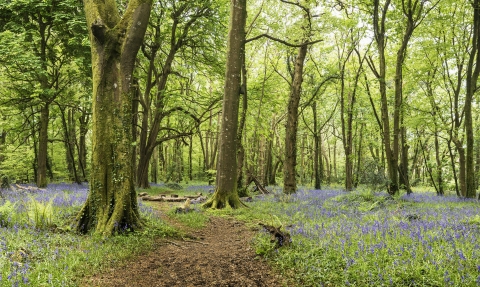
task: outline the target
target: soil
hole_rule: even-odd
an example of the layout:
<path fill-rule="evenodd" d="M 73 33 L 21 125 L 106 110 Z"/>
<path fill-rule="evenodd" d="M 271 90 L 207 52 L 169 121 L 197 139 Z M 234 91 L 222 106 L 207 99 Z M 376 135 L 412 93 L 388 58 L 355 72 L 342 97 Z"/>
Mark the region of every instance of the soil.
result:
<path fill-rule="evenodd" d="M 276 274 L 264 260 L 257 257 L 251 246 L 251 241 L 255 231 L 250 229 L 243 223 L 231 218 L 211 217 L 206 227 L 199 230 L 190 230 L 166 216 L 164 212 L 160 212 L 160 216 L 169 223 L 187 232 L 189 238 L 179 239 L 156 239 L 155 244 L 155 250 L 136 258 L 125 265 L 112 268 L 106 272 L 84 280 L 81 286 L 180 286 L 184 287 L 195 286 L 257 286 L 261 287 L 276 286 L 286 286 L 285 282 L 280 275 Z M 171 209 L 171 203 L 157 202 L 152 204 L 160 211 Z"/>

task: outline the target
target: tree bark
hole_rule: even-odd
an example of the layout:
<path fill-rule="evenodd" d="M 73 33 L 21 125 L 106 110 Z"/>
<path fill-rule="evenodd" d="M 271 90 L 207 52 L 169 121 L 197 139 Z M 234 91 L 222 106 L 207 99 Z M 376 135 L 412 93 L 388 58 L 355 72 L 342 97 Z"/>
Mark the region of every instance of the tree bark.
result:
<path fill-rule="evenodd" d="M 36 172 L 37 174 L 36 179 L 36 183 L 37 187 L 42 188 L 47 186 L 47 159 L 48 137 L 48 132 L 49 110 L 49 103 L 45 103 L 41 108 L 40 117 L 40 126 L 38 144 L 37 164 L 37 168 Z"/>
<path fill-rule="evenodd" d="M 321 130 L 318 129 L 317 107 L 317 103 L 318 102 L 314 101 L 311 106 L 312 107 L 313 119 L 313 125 L 314 147 L 314 157 L 313 161 L 314 177 L 314 188 L 318 190 L 322 189 L 321 188 L 321 162 L 320 164 L 321 158 L 321 153 L 320 134 Z"/>
<path fill-rule="evenodd" d="M 217 184 L 216 189 L 213 195 L 203 206 L 207 208 L 223 208 L 227 207 L 238 208 L 241 204 L 237 190 L 237 143 L 238 139 L 237 135 L 238 121 L 239 99 L 241 88 L 242 50 L 244 46 L 246 14 L 246 0 L 231 0 L 230 7 L 230 18 L 229 33 L 227 43 L 227 59 L 221 125 L 220 142 L 219 146 L 217 170 Z"/>
<path fill-rule="evenodd" d="M 79 125 L 79 130 L 78 153 L 78 165 L 80 168 L 82 172 L 82 181 L 86 180 L 88 176 L 86 171 L 87 165 L 87 156 L 86 139 L 86 135 L 88 131 L 88 125 L 90 118 L 90 117 L 86 111 L 82 111 L 82 114 L 79 119 L 80 127 Z"/>
<path fill-rule="evenodd" d="M 118 232 L 137 229 L 142 225 L 140 218 L 133 179 L 132 152 L 132 123 L 133 119 L 132 110 L 133 95 L 131 86 L 133 82 L 133 72 L 136 56 L 142 42 L 147 26 L 151 8 L 151 0 L 130 0 L 123 17 L 119 15 L 115 0 L 85 0 L 84 3 L 91 44 L 93 81 L 93 102 L 92 163 L 90 183 L 90 192 L 86 202 L 77 217 L 78 223 L 77 228 L 79 232 L 86 233 L 92 230 L 96 233 L 108 236 Z"/>
<path fill-rule="evenodd" d="M 472 198 L 476 197 L 475 182 L 474 148 L 474 136 L 473 127 L 472 104 L 477 87 L 477 83 L 480 72 L 480 0 L 475 0 L 472 2 L 473 10 L 473 24 L 472 47 L 470 53 L 470 57 L 468 62 L 466 80 L 466 91 L 464 111 L 465 111 L 465 123 L 466 145 L 466 159 L 465 163 L 466 175 L 466 192 L 465 196 L 468 198 Z"/>
<path fill-rule="evenodd" d="M 287 194 L 295 193 L 297 189 L 296 180 L 296 169 L 297 159 L 296 155 L 297 147 L 298 112 L 299 103 L 301 94 L 301 87 L 303 80 L 303 73 L 304 61 L 309 47 L 305 45 L 299 48 L 295 61 L 293 80 L 289 97 L 287 112 L 287 119 L 285 137 L 285 148 L 284 171 L 284 187 L 283 192 Z"/>

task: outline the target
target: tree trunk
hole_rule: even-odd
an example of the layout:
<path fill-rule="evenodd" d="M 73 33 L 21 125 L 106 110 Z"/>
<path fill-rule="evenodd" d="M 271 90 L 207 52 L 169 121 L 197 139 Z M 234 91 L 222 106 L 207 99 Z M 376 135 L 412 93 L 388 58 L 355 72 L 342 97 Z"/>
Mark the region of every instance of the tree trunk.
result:
<path fill-rule="evenodd" d="M 60 108 L 63 130 L 64 128 L 64 139 L 66 155 L 66 160 L 69 173 L 69 180 L 74 181 L 80 185 L 81 182 L 78 176 L 76 167 L 75 162 L 75 153 L 74 142 L 76 137 L 73 115 L 73 111 L 70 109 L 68 109 L 65 116 L 65 108 L 59 107 Z"/>
<path fill-rule="evenodd" d="M 360 179 L 359 178 L 360 172 L 362 169 L 362 161 L 363 163 L 362 156 L 363 142 L 364 136 L 363 132 L 365 128 L 366 123 L 362 123 L 361 122 L 360 131 L 358 135 L 357 154 L 357 163 L 354 182 L 354 188 L 358 187 Z"/>
<path fill-rule="evenodd" d="M 435 135 L 434 133 L 435 138 L 434 140 L 435 148 L 436 168 L 436 175 L 437 187 L 438 187 L 437 191 L 437 195 L 442 196 L 444 195 L 443 172 L 442 158 L 440 156 L 440 152 L 439 135 L 438 137 L 439 132 L 437 126 L 435 126 Z"/>
<path fill-rule="evenodd" d="M 242 98 L 242 107 L 239 122 L 237 134 L 237 145 L 238 143 L 237 152 L 237 187 L 240 191 L 244 187 L 244 183 L 245 167 L 244 168 L 245 150 L 242 141 L 243 132 L 245 127 L 248 107 L 247 86 L 247 74 L 245 54 L 245 42 L 241 49 L 241 59 L 242 63 L 241 74 L 242 78 L 241 82 L 240 95 Z"/>
<path fill-rule="evenodd" d="M 189 140 L 189 144 L 188 161 L 188 167 L 189 165 L 188 172 L 188 177 L 191 182 L 193 179 L 193 161 L 192 157 L 193 151 L 193 135 L 190 135 Z M 157 161 L 157 167 L 158 165 L 158 159 Z"/>
<path fill-rule="evenodd" d="M 287 113 L 287 119 L 285 135 L 285 148 L 284 171 L 284 187 L 283 192 L 287 194 L 295 193 L 297 189 L 296 180 L 296 168 L 297 158 L 296 160 L 297 142 L 298 116 L 298 110 L 301 93 L 301 87 L 303 80 L 303 70 L 304 62 L 308 49 L 308 45 L 303 45 L 298 49 L 298 53 L 295 60 L 294 74 L 289 99 Z"/>
<path fill-rule="evenodd" d="M 79 119 L 80 127 L 79 125 L 79 130 L 78 153 L 78 165 L 80 168 L 82 172 L 82 181 L 86 180 L 87 178 L 87 171 L 86 173 L 87 162 L 86 135 L 88 131 L 88 128 L 89 116 L 86 111 L 82 111 L 82 115 Z"/>
<path fill-rule="evenodd" d="M 242 51 L 244 46 L 246 14 L 246 0 L 231 0 L 230 7 L 230 20 L 229 33 L 227 43 L 227 57 L 225 83 L 222 114 L 220 139 L 217 169 L 217 184 L 215 192 L 211 198 L 204 205 L 204 207 L 211 208 L 222 208 L 229 207 L 236 208 L 240 207 L 240 202 L 237 190 L 237 160 L 236 162 L 238 136 L 237 135 L 238 119 L 239 99 L 241 87 Z"/>
<path fill-rule="evenodd" d="M 0 128 L 0 168 L 2 163 L 5 159 L 4 150 L 5 152 L 6 135 L 7 135 L 6 131 L 2 128 Z M 6 119 L 5 117 L 4 120 Z"/>
<path fill-rule="evenodd" d="M 388 108 L 388 102 L 386 80 L 386 59 L 385 55 L 386 41 L 386 33 L 385 24 L 387 11 L 390 5 L 391 0 L 387 0 L 381 8 L 379 0 L 374 0 L 373 22 L 375 38 L 379 57 L 379 68 L 378 72 L 372 63 L 369 64 L 376 77 L 379 81 L 379 88 L 381 100 L 381 120 L 383 132 L 383 141 L 389 179 L 388 193 L 394 194 L 399 190 L 398 181 L 398 148 L 392 147 L 391 143 L 390 116 Z"/>
<path fill-rule="evenodd" d="M 47 159 L 48 137 L 48 132 L 49 110 L 49 103 L 45 103 L 41 108 L 40 119 L 40 126 L 38 143 L 37 166 L 37 170 L 36 183 L 37 187 L 42 188 L 47 186 Z"/>
<path fill-rule="evenodd" d="M 314 147 L 313 153 L 314 159 L 313 158 L 314 180 L 314 189 L 320 190 L 321 188 L 321 170 L 320 172 L 321 164 L 320 166 L 321 157 L 320 134 L 321 130 L 318 130 L 317 108 L 316 101 L 312 102 L 313 124 Z"/>
<path fill-rule="evenodd" d="M 474 148 L 473 118 L 472 115 L 472 103 L 474 99 L 474 95 L 477 89 L 477 83 L 480 72 L 480 0 L 474 0 L 472 4 L 473 8 L 473 25 L 472 48 L 470 52 L 470 57 L 468 62 L 466 80 L 466 91 L 464 111 L 465 113 L 465 123 L 466 145 L 466 159 L 465 163 L 466 175 L 466 192 L 465 196 L 468 198 L 472 198 L 476 197 L 475 182 Z"/>
<path fill-rule="evenodd" d="M 93 81 L 93 104 L 92 163 L 90 185 L 90 191 L 87 200 L 77 218 L 78 222 L 77 228 L 79 232 L 86 233 L 93 229 L 95 233 L 108 236 L 118 232 L 136 229 L 142 225 L 140 217 L 133 179 L 132 152 L 132 107 L 133 97 L 132 88 L 133 72 L 136 56 L 146 30 L 151 8 L 151 1 L 134 0 L 130 1 L 123 16 L 120 16 L 115 1 L 111 0 L 85 0 L 84 3 L 91 44 Z"/>

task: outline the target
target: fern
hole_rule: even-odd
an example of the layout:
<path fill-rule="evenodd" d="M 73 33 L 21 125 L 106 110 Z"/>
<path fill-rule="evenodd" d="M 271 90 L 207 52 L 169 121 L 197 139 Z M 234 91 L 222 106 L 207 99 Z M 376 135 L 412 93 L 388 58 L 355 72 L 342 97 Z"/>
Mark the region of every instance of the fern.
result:
<path fill-rule="evenodd" d="M 16 212 L 15 204 L 7 200 L 1 207 L 0 205 L 0 226 L 5 227 L 7 227 L 9 225 L 10 225 L 12 217 L 15 216 Z"/>
<path fill-rule="evenodd" d="M 53 198 L 48 202 L 45 203 L 37 201 L 35 198 L 31 197 L 29 202 L 27 205 L 27 214 L 29 219 L 31 223 L 33 223 L 36 228 L 40 229 L 47 228 L 53 225 Z"/>

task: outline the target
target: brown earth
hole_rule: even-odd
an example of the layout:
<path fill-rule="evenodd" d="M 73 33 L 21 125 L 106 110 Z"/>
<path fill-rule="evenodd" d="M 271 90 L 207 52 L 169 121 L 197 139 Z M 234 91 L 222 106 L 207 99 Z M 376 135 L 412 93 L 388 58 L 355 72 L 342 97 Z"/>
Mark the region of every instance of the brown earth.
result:
<path fill-rule="evenodd" d="M 256 286 L 260 287 L 277 286 L 286 286 L 282 277 L 274 272 L 263 259 L 257 257 L 251 246 L 251 241 L 255 231 L 251 230 L 242 223 L 231 218 L 211 217 L 206 227 L 199 230 L 189 230 L 166 216 L 164 211 L 160 213 L 161 217 L 171 224 L 187 232 L 189 239 L 156 239 L 154 250 L 147 254 L 138 257 L 122 266 L 112 268 L 106 272 L 84 280 L 81 286 L 180 286 L 184 287 L 195 286 Z M 171 204 L 159 202 L 152 204 L 159 210 L 165 210 L 171 208 Z"/>

